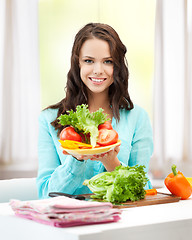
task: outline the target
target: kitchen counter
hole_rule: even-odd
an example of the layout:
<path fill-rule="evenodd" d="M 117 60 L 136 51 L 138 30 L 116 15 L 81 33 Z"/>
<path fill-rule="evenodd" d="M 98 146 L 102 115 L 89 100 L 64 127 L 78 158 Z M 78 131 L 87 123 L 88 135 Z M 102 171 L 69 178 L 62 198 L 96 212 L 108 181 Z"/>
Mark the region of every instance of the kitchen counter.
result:
<path fill-rule="evenodd" d="M 132 239 L 137 240 L 155 240 L 169 239 L 180 240 L 191 239 L 192 235 L 192 196 L 187 200 L 180 200 L 179 202 L 162 204 L 139 207 L 129 208 L 122 210 L 121 219 L 119 222 L 115 223 L 101 224 L 67 228 L 58 228 L 38 223 L 30 220 L 24 219 L 14 216 L 14 213 L 8 203 L 0 203 L 0 235 L 3 240 L 10 240 L 15 239 L 26 240 L 36 240 L 41 239 L 51 240 L 55 239 L 60 240 L 104 240 L 108 239 L 113 240 L 119 239 L 124 240 Z M 166 192 L 166 189 L 161 189 L 162 192 Z"/>

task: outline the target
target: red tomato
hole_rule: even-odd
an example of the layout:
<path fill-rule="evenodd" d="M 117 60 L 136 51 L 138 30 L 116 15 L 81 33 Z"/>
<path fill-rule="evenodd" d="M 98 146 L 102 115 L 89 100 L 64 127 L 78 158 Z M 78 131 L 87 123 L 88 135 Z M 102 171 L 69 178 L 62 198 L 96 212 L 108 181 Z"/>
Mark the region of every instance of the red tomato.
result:
<path fill-rule="evenodd" d="M 62 140 L 71 140 L 75 141 L 82 142 L 82 140 L 81 136 L 77 133 L 73 127 L 70 126 L 65 128 L 61 131 L 59 138 Z"/>
<path fill-rule="evenodd" d="M 108 121 L 104 122 L 104 123 L 99 125 L 98 128 L 98 130 L 105 129 L 113 130 L 111 129 L 113 129 L 111 123 Z"/>
<path fill-rule="evenodd" d="M 98 138 L 97 143 L 102 146 L 106 146 L 111 145 L 117 143 L 118 139 L 118 134 L 115 130 L 101 129 L 100 131 L 99 129 L 99 134 Z"/>

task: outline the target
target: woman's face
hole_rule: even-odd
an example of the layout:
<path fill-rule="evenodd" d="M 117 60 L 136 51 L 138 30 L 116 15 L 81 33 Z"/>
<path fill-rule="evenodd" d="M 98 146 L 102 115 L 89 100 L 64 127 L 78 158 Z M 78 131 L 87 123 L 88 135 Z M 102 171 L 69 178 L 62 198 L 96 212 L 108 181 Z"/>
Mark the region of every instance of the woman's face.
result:
<path fill-rule="evenodd" d="M 104 92 L 108 93 L 108 89 L 109 87 L 113 82 L 113 63 L 108 42 L 106 41 L 95 38 L 93 38 L 85 41 L 81 48 L 79 57 L 80 71 L 80 75 L 82 80 L 89 90 L 93 93 L 100 93 Z"/>

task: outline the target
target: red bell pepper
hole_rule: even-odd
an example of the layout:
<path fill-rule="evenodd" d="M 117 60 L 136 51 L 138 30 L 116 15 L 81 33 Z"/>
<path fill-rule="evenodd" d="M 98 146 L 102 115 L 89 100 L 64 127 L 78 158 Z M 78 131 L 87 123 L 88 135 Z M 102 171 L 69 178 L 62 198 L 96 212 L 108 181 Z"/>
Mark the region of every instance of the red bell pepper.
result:
<path fill-rule="evenodd" d="M 169 191 L 174 195 L 181 197 L 182 200 L 186 199 L 190 197 L 192 193 L 192 188 L 191 186 L 183 174 L 179 171 L 177 173 L 176 169 L 176 165 L 172 165 L 172 173 L 171 173 L 165 178 L 164 182 Z"/>

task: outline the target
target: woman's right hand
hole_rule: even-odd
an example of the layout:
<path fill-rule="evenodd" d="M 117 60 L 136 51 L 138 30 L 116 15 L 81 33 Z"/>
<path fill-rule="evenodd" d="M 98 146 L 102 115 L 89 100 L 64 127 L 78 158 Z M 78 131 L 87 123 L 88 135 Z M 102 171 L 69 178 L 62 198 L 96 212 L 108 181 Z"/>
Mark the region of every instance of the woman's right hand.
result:
<path fill-rule="evenodd" d="M 80 161 L 84 160 L 88 160 L 89 159 L 93 161 L 101 161 L 102 163 L 105 167 L 107 171 L 112 171 L 116 168 L 115 167 L 120 165 L 121 164 L 117 157 L 117 153 L 118 154 L 120 150 L 120 146 L 118 146 L 108 152 L 95 155 L 78 155 L 72 156 L 75 158 Z"/>

